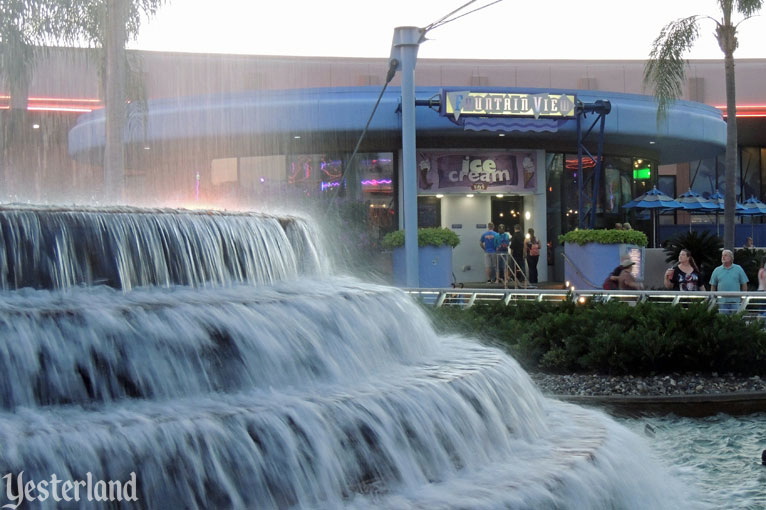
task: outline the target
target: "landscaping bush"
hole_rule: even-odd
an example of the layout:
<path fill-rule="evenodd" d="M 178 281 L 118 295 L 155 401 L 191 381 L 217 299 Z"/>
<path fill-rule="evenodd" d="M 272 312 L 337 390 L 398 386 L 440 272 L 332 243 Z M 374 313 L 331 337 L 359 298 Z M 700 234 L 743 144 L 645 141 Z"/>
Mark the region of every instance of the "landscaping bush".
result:
<path fill-rule="evenodd" d="M 456 332 L 476 336 L 502 346 L 515 357 L 526 369 L 560 373 L 581 372 L 616 375 L 625 374 L 643 375 L 679 372 L 734 372 L 749 375 L 766 375 L 766 332 L 759 321 L 746 322 L 740 315 L 725 315 L 709 309 L 706 303 L 672 306 L 655 303 L 640 303 L 634 306 L 616 301 L 600 302 L 592 300 L 580 305 L 570 300 L 562 302 L 521 302 L 507 306 L 503 303 L 481 304 L 470 308 L 446 307 L 428 309 L 438 330 L 445 333 Z"/>

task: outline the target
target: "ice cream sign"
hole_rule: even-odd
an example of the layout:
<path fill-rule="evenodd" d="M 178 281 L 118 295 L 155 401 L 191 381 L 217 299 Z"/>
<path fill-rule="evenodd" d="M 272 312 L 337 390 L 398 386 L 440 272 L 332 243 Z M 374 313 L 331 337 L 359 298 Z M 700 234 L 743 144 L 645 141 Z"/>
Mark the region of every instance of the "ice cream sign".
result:
<path fill-rule="evenodd" d="M 471 116 L 506 117 L 513 116 L 517 117 L 550 118 L 571 118 L 575 116 L 576 95 L 572 94 L 528 93 L 475 92 L 465 91 L 452 91 L 444 93 L 444 114 L 453 116 L 456 121 L 462 116 Z"/>
<path fill-rule="evenodd" d="M 446 151 L 418 152 L 418 182 L 420 192 L 459 193 L 470 191 L 489 191 L 494 193 L 520 191 L 534 191 L 536 187 L 537 160 L 535 151 L 515 151 L 481 152 L 471 153 Z"/>

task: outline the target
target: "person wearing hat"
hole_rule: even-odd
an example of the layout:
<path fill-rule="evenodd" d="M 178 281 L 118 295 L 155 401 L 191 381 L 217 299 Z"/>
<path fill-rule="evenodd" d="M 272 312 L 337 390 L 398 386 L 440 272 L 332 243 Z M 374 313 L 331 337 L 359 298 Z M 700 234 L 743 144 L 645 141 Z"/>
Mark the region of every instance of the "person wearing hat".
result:
<path fill-rule="evenodd" d="M 623 267 L 618 276 L 618 288 L 621 290 L 639 290 L 643 289 L 643 285 L 635 279 L 631 271 L 634 263 L 630 258 L 626 257 L 621 260 L 620 266 Z"/>

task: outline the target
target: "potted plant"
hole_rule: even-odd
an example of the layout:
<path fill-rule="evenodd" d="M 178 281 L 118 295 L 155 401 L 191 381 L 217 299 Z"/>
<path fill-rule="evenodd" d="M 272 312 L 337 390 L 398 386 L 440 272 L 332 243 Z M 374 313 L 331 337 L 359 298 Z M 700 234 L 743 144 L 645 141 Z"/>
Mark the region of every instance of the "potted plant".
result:
<path fill-rule="evenodd" d="M 418 252 L 419 286 L 425 288 L 445 288 L 450 286 L 452 282 L 452 249 L 460 243 L 458 235 L 453 231 L 447 228 L 418 228 Z M 393 283 L 398 286 L 404 286 L 406 282 L 406 266 L 404 248 L 405 237 L 403 229 L 386 234 L 383 240 L 383 247 L 392 250 Z"/>
<path fill-rule="evenodd" d="M 649 242 L 644 232 L 633 230 L 602 229 L 598 230 L 583 229 L 571 231 L 559 237 L 559 243 L 565 243 L 565 278 L 574 288 L 589 289 L 600 288 L 606 276 L 620 263 L 622 258 L 627 256 L 638 263 L 633 266 L 634 275 L 642 280 L 643 272 L 644 248 Z"/>

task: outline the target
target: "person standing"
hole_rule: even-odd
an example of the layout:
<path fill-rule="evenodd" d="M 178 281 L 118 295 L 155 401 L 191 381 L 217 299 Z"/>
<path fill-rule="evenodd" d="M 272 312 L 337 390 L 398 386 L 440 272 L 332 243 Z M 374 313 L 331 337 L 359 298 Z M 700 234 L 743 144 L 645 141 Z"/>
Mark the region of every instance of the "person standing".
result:
<path fill-rule="evenodd" d="M 529 227 L 528 231 L 529 237 L 526 244 L 527 259 L 529 282 L 536 285 L 538 282 L 538 275 L 537 266 L 539 259 L 540 245 L 540 241 L 536 238 L 534 229 Z"/>
<path fill-rule="evenodd" d="M 722 265 L 715 268 L 710 279 L 711 291 L 717 291 L 734 292 L 739 291 L 743 292 L 747 290 L 748 279 L 742 267 L 733 263 L 733 254 L 732 250 L 724 249 L 721 256 Z M 733 313 L 737 309 L 740 299 L 736 297 L 723 297 L 719 299 L 719 311 L 723 313 Z"/>
<path fill-rule="evenodd" d="M 495 282 L 498 283 L 502 280 L 506 283 L 509 275 L 508 272 L 508 251 L 510 243 L 510 236 L 505 230 L 505 224 L 499 224 L 497 234 L 495 238 L 495 247 L 497 262 L 496 272 L 497 276 Z"/>
<path fill-rule="evenodd" d="M 480 245 L 484 253 L 485 271 L 486 273 L 487 283 L 491 283 L 494 276 L 496 279 L 497 256 L 495 246 L 495 241 L 497 234 L 494 229 L 494 222 L 488 222 L 488 230 L 480 238 Z"/>
<path fill-rule="evenodd" d="M 526 245 L 524 236 L 521 230 L 521 225 L 519 224 L 514 225 L 514 230 L 510 244 L 512 258 L 515 259 L 510 264 L 514 269 L 514 274 L 517 281 L 526 277 L 523 270 L 524 266 L 524 260 L 526 256 Z M 516 269 L 517 265 L 519 269 Z"/>
<path fill-rule="evenodd" d="M 705 290 L 703 285 L 701 285 L 701 278 L 699 270 L 689 250 L 683 249 L 679 252 L 678 263 L 673 267 L 668 269 L 664 276 L 664 283 L 666 288 L 683 291 L 690 291 Z"/>
<path fill-rule="evenodd" d="M 617 278 L 618 282 L 618 290 L 643 290 L 643 284 L 635 279 L 632 273 L 632 267 L 635 263 L 630 258 L 626 257 L 621 260 L 621 265 L 622 268 Z"/>
<path fill-rule="evenodd" d="M 766 258 L 764 258 L 762 265 L 758 272 L 758 289 L 756 290 L 762 291 L 766 291 Z"/>

